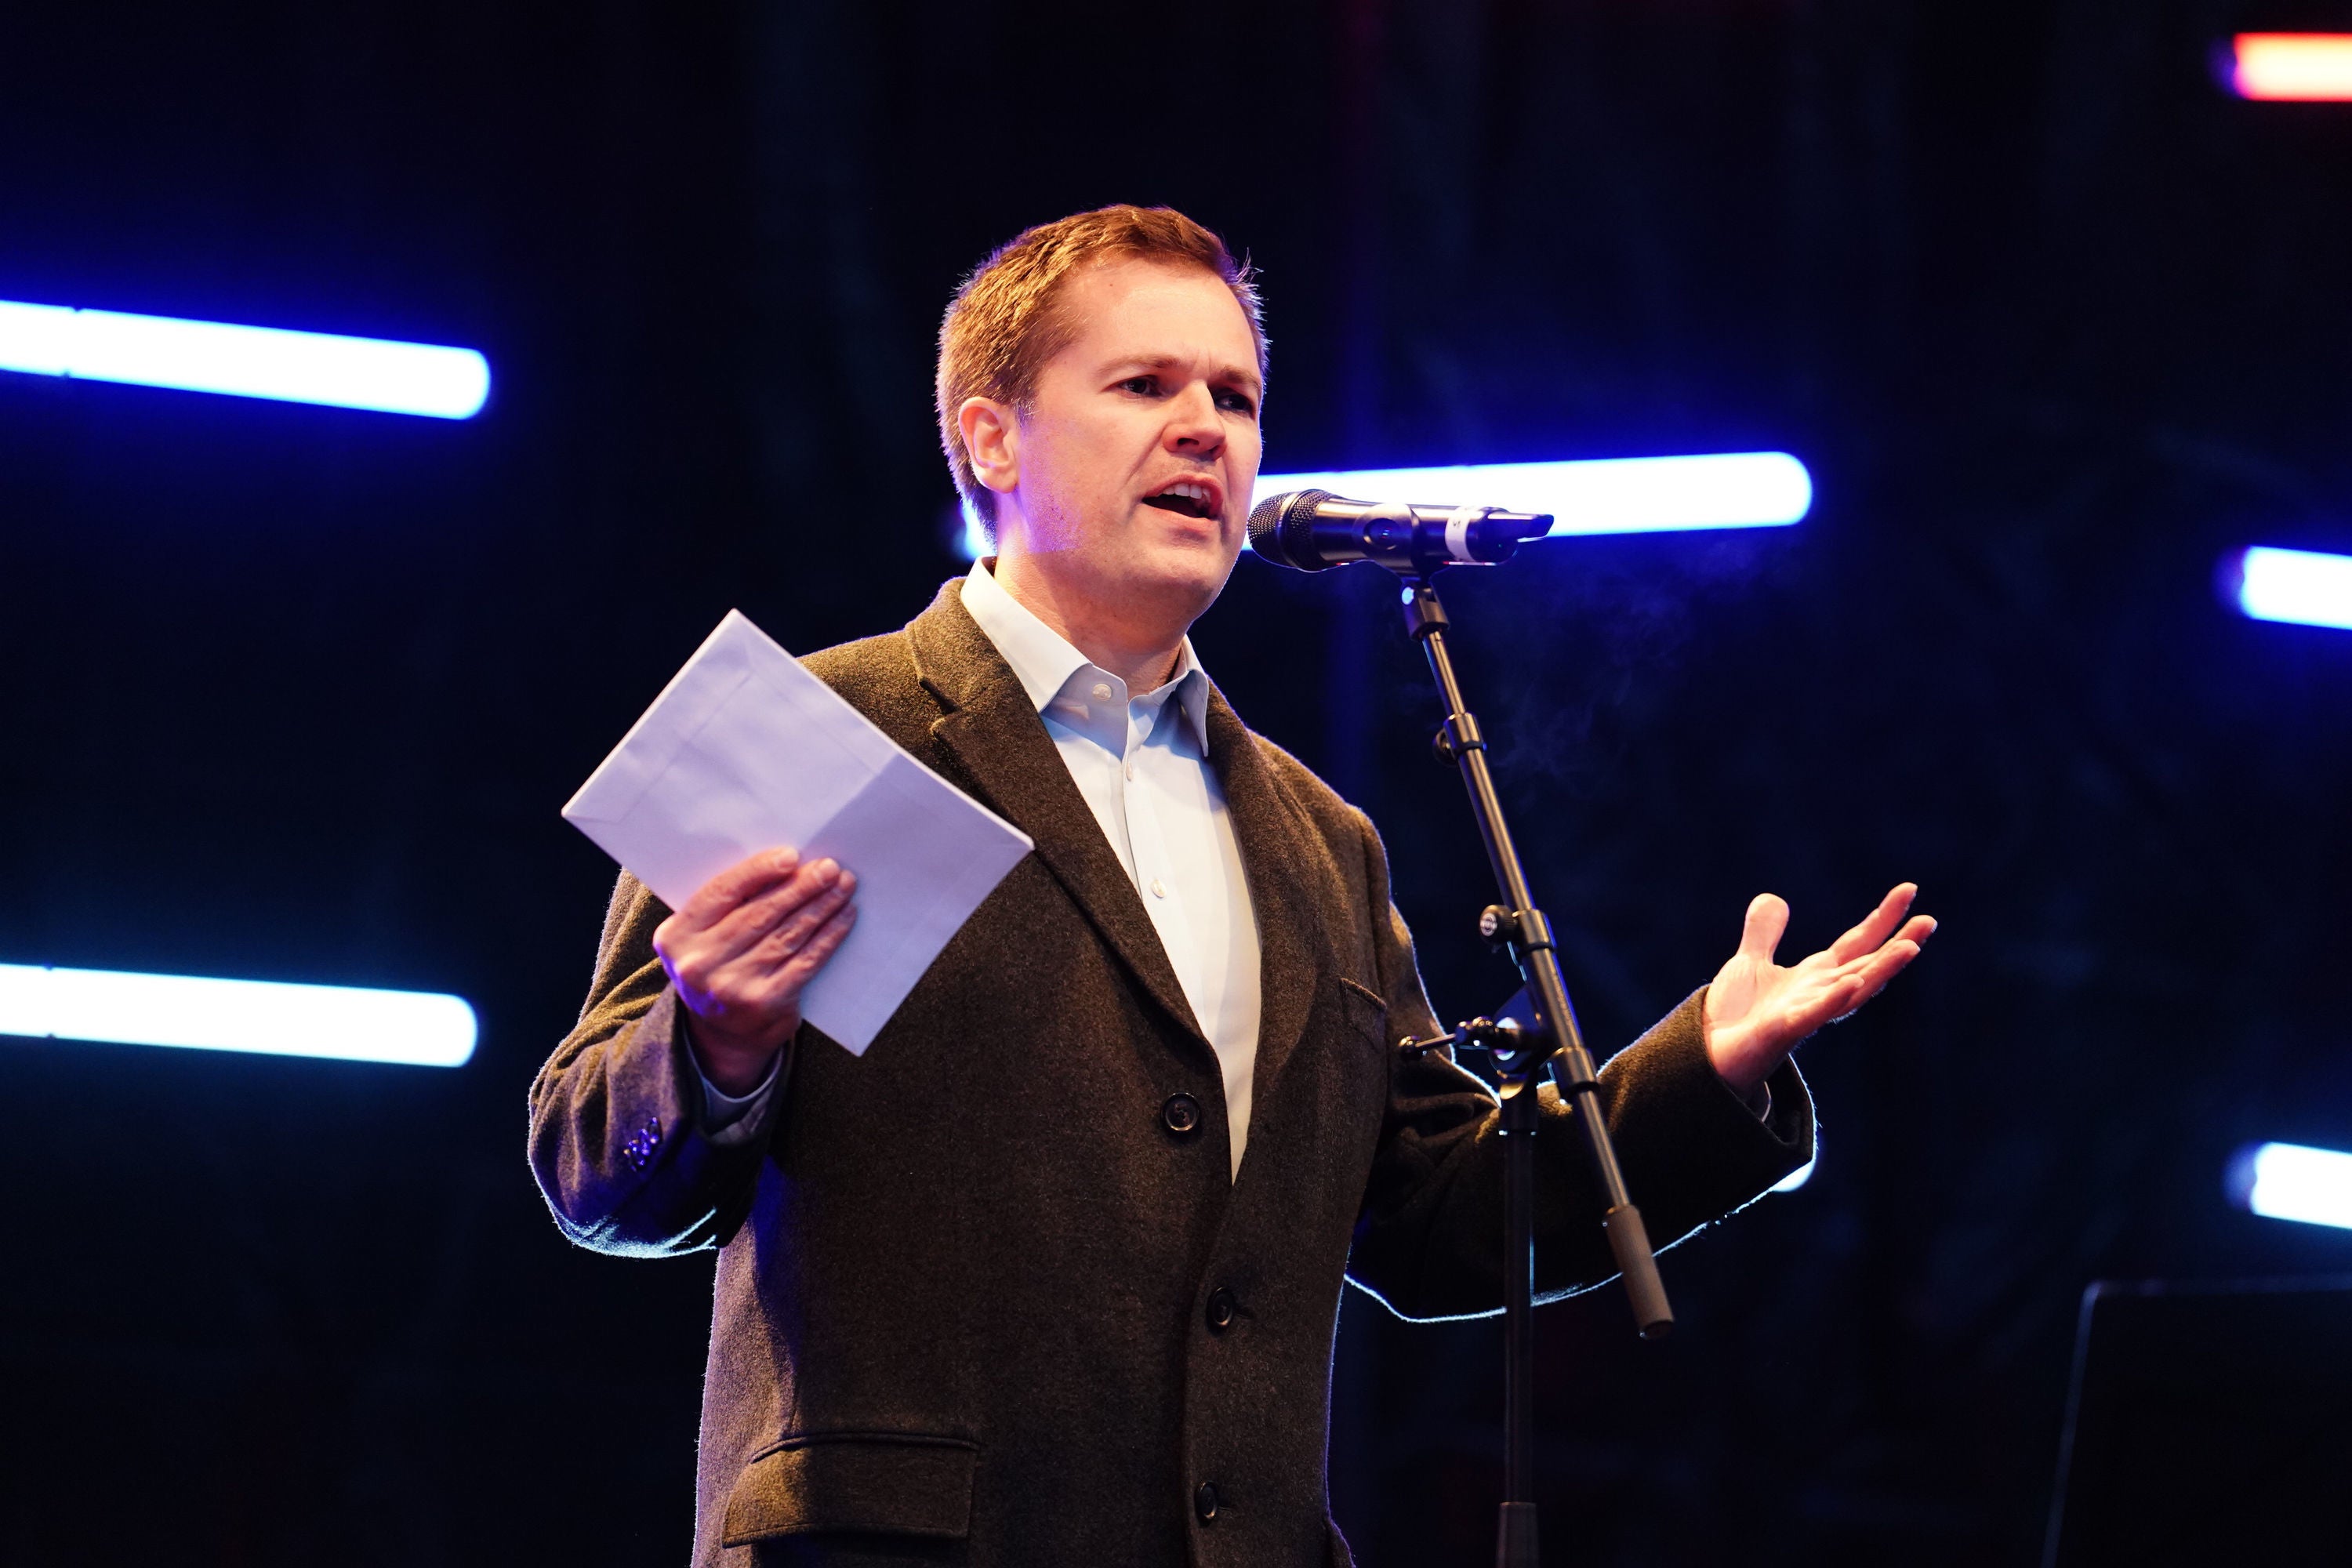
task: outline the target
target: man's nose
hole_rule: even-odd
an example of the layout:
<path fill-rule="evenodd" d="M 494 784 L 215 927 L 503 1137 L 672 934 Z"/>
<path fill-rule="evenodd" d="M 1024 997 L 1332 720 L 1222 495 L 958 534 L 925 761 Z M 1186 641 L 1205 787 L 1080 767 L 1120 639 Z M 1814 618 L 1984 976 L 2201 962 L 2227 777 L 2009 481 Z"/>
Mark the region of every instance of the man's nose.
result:
<path fill-rule="evenodd" d="M 1212 456 L 1221 450 L 1226 435 L 1213 394 L 1205 384 L 1195 383 L 1186 386 L 1172 401 L 1165 437 L 1171 449 L 1193 456 Z"/>

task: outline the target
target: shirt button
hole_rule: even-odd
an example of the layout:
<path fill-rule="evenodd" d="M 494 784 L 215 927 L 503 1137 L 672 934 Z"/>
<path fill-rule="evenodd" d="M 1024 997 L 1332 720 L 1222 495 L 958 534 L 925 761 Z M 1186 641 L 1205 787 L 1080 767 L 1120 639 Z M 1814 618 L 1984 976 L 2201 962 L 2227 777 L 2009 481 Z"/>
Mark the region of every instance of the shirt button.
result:
<path fill-rule="evenodd" d="M 1167 889 L 1162 880 L 1156 879 L 1150 883 L 1150 889 L 1155 897 L 1163 899 L 1167 897 Z"/>
<path fill-rule="evenodd" d="M 1190 1093 L 1179 1092 L 1168 1098 L 1163 1106 L 1163 1122 L 1170 1131 L 1180 1135 L 1190 1134 L 1199 1126 L 1202 1116 L 1201 1103 Z"/>
<path fill-rule="evenodd" d="M 1219 1502 L 1218 1491 L 1212 1482 L 1203 1481 L 1196 1489 L 1193 1500 L 1196 1516 L 1203 1524 L 1213 1521 L 1217 1512 Z"/>
<path fill-rule="evenodd" d="M 1111 688 L 1107 683 L 1097 683 L 1091 689 L 1091 696 L 1097 701 L 1108 700 L 1113 695 Z"/>
<path fill-rule="evenodd" d="M 1222 1332 L 1232 1325 L 1236 1314 L 1236 1301 L 1232 1292 L 1221 1285 L 1212 1290 L 1206 1300 L 1205 1318 L 1208 1328 L 1213 1332 Z"/>
<path fill-rule="evenodd" d="M 1124 771 L 1126 779 L 1132 781 L 1137 777 L 1137 765 L 1131 761 L 1126 764 Z"/>

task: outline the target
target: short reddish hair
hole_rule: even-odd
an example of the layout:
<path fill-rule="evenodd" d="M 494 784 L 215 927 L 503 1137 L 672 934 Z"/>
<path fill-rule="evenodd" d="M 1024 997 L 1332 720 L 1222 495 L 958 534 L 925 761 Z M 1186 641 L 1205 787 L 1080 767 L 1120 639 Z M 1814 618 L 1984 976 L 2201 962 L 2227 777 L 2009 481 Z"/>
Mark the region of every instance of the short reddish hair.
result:
<path fill-rule="evenodd" d="M 1235 259 L 1216 234 L 1171 208 L 1118 205 L 1031 227 L 992 253 L 963 281 L 947 308 L 940 331 L 935 394 L 941 440 L 958 489 L 967 505 L 993 530 L 995 495 L 978 481 L 960 429 L 958 410 L 975 395 L 1027 409 L 1042 366 L 1074 339 L 1078 325 L 1055 306 L 1060 287 L 1075 271 L 1098 261 L 1131 258 L 1206 268 L 1229 288 L 1248 321 L 1263 379 L 1268 355 L 1253 268 Z"/>

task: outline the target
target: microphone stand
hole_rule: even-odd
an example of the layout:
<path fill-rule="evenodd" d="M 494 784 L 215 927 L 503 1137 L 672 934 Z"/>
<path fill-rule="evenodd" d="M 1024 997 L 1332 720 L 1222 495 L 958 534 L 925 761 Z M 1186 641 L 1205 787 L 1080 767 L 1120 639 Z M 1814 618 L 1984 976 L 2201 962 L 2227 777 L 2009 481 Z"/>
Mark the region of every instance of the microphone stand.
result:
<path fill-rule="evenodd" d="M 1538 1568 L 1538 1530 L 1534 1491 L 1533 1341 L 1534 1180 L 1539 1079 L 1547 1068 L 1578 1121 L 1605 1205 L 1604 1227 L 1643 1339 L 1664 1336 L 1674 1321 L 1639 1212 L 1629 1197 L 1597 1098 L 1595 1070 L 1568 995 L 1549 923 L 1534 901 L 1493 784 L 1482 730 L 1465 702 L 1446 644 L 1448 618 L 1431 581 L 1437 568 L 1400 561 L 1407 630 L 1423 647 L 1448 715 L 1433 741 L 1438 757 L 1461 772 L 1502 900 L 1480 916 L 1481 935 L 1507 947 L 1523 977 L 1534 1027 L 1480 1017 L 1430 1040 L 1405 1040 L 1400 1047 L 1413 1056 L 1449 1043 L 1491 1049 L 1498 1069 L 1505 1162 L 1505 1472 L 1496 1560 L 1497 1568 Z"/>

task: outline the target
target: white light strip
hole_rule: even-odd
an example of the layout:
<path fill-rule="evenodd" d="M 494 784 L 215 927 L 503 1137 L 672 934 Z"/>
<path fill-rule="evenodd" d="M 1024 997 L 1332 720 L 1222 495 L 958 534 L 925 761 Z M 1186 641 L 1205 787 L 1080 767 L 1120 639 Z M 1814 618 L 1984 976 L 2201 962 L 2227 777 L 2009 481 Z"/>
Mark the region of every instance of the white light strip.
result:
<path fill-rule="evenodd" d="M 2238 95 L 2248 100 L 2288 101 L 2352 101 L 2352 34 L 2240 34 L 2232 40 L 2228 83 Z"/>
<path fill-rule="evenodd" d="M 1814 1174 L 1817 1163 L 1817 1159 L 1809 1161 L 1775 1184 L 1770 1190 L 1779 1193 L 1792 1192 L 1805 1185 Z"/>
<path fill-rule="evenodd" d="M 1811 477 L 1801 461 L 1786 453 L 1766 452 L 1261 475 L 1253 501 L 1272 494 L 1314 488 L 1352 500 L 1486 506 L 1555 516 L 1549 537 L 1790 525 L 1807 516 L 1813 498 Z"/>
<path fill-rule="evenodd" d="M 2297 550 L 2256 546 L 2245 550 L 2238 561 L 2239 581 L 2236 596 L 2241 610 L 2251 618 L 2352 630 L 2352 556 Z"/>
<path fill-rule="evenodd" d="M 1786 453 L 1765 452 L 1671 457 L 1270 474 L 1258 477 L 1251 505 L 1270 495 L 1315 488 L 1350 500 L 1486 506 L 1555 516 L 1551 536 L 1788 526 L 1808 515 L 1813 496 L 1811 476 L 1801 460 Z M 963 511 L 961 552 L 967 561 L 988 552 L 985 531 L 968 507 Z"/>
<path fill-rule="evenodd" d="M 2258 1215 L 2352 1229 L 2352 1153 L 2272 1142 L 2242 1152 L 2232 1163 L 2228 1184 L 2233 1197 L 2251 1212 Z"/>
<path fill-rule="evenodd" d="M 462 1066 L 472 1056 L 478 1033 L 475 1011 L 460 997 L 439 994 L 0 964 L 0 1035 L 442 1067 Z"/>
<path fill-rule="evenodd" d="M 489 391 L 489 368 L 482 354 L 469 349 L 0 300 L 0 370 L 54 375 L 454 419 L 469 418 L 483 407 Z"/>

